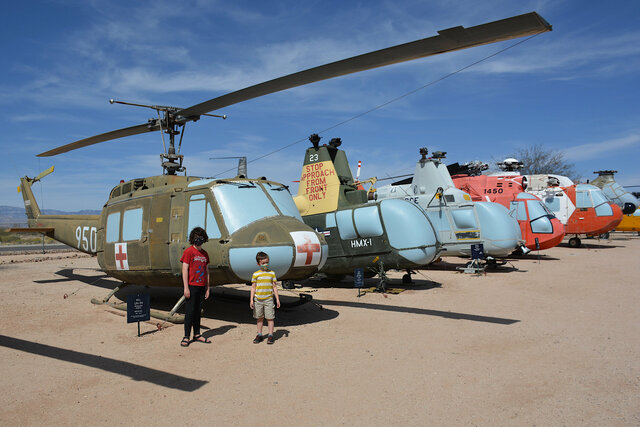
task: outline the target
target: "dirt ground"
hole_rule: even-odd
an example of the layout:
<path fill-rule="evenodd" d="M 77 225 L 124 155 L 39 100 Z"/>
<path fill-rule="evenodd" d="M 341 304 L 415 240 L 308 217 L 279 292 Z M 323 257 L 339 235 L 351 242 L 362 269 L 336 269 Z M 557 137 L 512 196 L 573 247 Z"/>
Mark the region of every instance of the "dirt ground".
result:
<path fill-rule="evenodd" d="M 248 304 L 249 288 L 245 285 L 217 287 L 205 308 L 204 333 L 214 341 L 209 345 L 197 343 L 181 349 L 182 325 L 166 325 L 158 330 L 159 320 L 141 323 L 142 337 L 137 337 L 137 323 L 126 324 L 125 312 L 89 303 L 92 297 L 102 298 L 118 284 L 98 270 L 96 259 L 74 253 L 0 256 L 0 375 L 4 391 L 0 395 L 0 425 L 256 425 L 263 424 L 286 425 L 579 425 L 636 426 L 640 424 L 640 290 L 638 286 L 640 237 L 616 232 L 609 241 L 583 240 L 583 248 L 572 249 L 565 245 L 522 259 L 512 259 L 498 271 L 479 276 L 455 272 L 462 260 L 454 259 L 414 275 L 414 284 L 402 286 L 398 279 L 390 286 L 407 289 L 399 294 L 368 293 L 359 298 L 351 283 L 308 282 L 314 302 L 277 311 L 275 345 L 252 344 L 256 329 Z M 153 308 L 168 310 L 179 297 L 179 289 L 150 289 Z M 293 304 L 299 298 L 291 292 L 283 292 L 285 302 Z"/>

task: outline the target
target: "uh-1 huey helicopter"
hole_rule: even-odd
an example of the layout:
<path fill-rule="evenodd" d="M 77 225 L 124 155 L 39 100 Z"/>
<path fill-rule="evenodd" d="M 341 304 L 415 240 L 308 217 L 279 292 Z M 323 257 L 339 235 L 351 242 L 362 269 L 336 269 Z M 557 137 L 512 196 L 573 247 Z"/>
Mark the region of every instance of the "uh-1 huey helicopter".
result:
<path fill-rule="evenodd" d="M 387 279 L 385 272 L 390 269 L 407 270 L 402 282 L 411 283 L 410 270 L 432 263 L 441 248 L 432 225 L 424 212 L 411 203 L 403 200 L 391 200 L 368 202 L 368 191 L 358 188 L 358 182 L 354 181 L 345 152 L 338 148 L 342 143 L 341 138 L 334 138 L 327 144 L 320 146 L 320 138 L 316 133 L 308 137 L 313 146 L 306 150 L 297 195 L 293 198 L 305 223 L 324 235 L 328 244 L 328 255 L 326 263 L 320 268 L 320 272 L 333 279 L 340 279 L 347 275 L 353 275 L 355 268 L 363 267 L 365 277 L 380 276 L 379 289 L 384 290 Z"/>
<path fill-rule="evenodd" d="M 156 131 L 169 136 L 169 145 L 161 155 L 163 175 L 121 182 L 112 189 L 100 215 L 41 215 L 30 186 L 45 175 L 21 178 L 21 187 L 30 228 L 14 230 L 39 232 L 87 253 L 96 255 L 101 269 L 108 275 L 127 283 L 145 284 L 151 286 L 181 286 L 179 257 L 186 245 L 189 229 L 198 224 L 208 230 L 211 238 L 204 246 L 211 256 L 210 271 L 213 284 L 246 282 L 255 266 L 255 252 L 264 249 L 271 257 L 270 264 L 282 280 L 293 280 L 311 276 L 322 266 L 327 257 L 326 240 L 302 222 L 286 186 L 264 179 L 233 178 L 225 179 L 207 179 L 177 175 L 185 170 L 180 149 L 186 123 L 198 121 L 202 116 L 226 117 L 207 113 L 247 100 L 318 81 L 442 53 L 549 31 L 552 27 L 535 12 L 525 14 L 468 28 L 461 26 L 439 31 L 439 35 L 368 53 L 291 74 L 220 96 L 186 108 L 152 105 L 131 104 L 156 110 L 158 117 L 141 124 L 104 133 L 64 145 L 38 155 L 51 156 L 113 139 Z M 181 138 L 176 150 L 175 138 L 178 134 Z M 170 314 L 177 310 L 180 300 Z"/>

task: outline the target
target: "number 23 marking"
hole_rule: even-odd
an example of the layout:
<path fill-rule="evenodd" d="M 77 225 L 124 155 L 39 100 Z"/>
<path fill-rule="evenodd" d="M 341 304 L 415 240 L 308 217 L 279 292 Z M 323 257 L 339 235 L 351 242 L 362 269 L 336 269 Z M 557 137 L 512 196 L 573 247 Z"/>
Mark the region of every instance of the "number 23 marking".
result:
<path fill-rule="evenodd" d="M 319 157 L 317 153 L 311 153 L 309 157 L 309 162 L 317 162 Z"/>

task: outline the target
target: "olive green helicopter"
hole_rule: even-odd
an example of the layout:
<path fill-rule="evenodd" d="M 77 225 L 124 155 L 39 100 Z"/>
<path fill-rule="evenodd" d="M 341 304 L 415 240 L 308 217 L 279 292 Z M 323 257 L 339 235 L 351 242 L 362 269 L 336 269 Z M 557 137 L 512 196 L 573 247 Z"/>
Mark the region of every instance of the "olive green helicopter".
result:
<path fill-rule="evenodd" d="M 112 104 L 126 104 L 153 109 L 159 116 L 144 123 L 79 140 L 41 153 L 38 157 L 48 157 L 109 140 L 156 131 L 168 135 L 168 145 L 160 155 L 163 174 L 121 182 L 112 189 L 100 215 L 43 215 L 30 186 L 53 171 L 53 167 L 34 178 L 21 177 L 19 190 L 23 196 L 29 228 L 13 228 L 17 232 L 38 232 L 86 253 L 96 255 L 101 271 L 125 284 L 153 286 L 182 286 L 180 259 L 183 250 L 189 245 L 188 234 L 196 226 L 204 227 L 210 239 L 203 246 L 210 256 L 209 271 L 212 285 L 247 282 L 255 268 L 255 254 L 261 250 L 270 255 L 270 266 L 280 280 L 301 280 L 316 274 L 327 260 L 329 249 L 325 236 L 304 223 L 286 185 L 263 178 L 253 179 L 241 175 L 222 179 L 187 176 L 180 149 L 186 123 L 198 121 L 202 116 L 227 117 L 208 113 L 234 104 L 269 94 L 331 78 L 447 52 L 539 33 L 551 30 L 551 26 L 535 12 L 467 28 L 461 26 L 439 31 L 439 35 L 356 56 L 294 73 L 223 95 L 186 108 L 155 105 L 132 104 L 111 100 Z M 183 302 L 184 296 L 168 314 L 151 313 L 156 317 L 180 321 L 176 311 Z M 106 303 L 118 288 L 102 300 L 93 302 Z"/>

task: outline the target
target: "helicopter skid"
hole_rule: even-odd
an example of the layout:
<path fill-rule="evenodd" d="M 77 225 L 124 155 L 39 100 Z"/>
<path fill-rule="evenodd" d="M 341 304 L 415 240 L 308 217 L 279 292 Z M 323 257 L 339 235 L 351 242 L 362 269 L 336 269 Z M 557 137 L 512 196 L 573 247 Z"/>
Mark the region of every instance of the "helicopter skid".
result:
<path fill-rule="evenodd" d="M 183 324 L 185 315 L 181 314 L 173 314 L 173 315 L 169 312 L 162 311 L 151 309 L 150 312 L 150 316 L 154 318 L 176 324 Z M 107 305 L 118 310 L 127 311 L 127 306 L 126 302 L 114 303 L 116 302 L 108 302 L 104 303 L 98 302 L 100 304 Z M 97 299 L 92 299 L 92 303 L 96 304 Z"/>
<path fill-rule="evenodd" d="M 153 309 L 150 310 L 150 316 L 154 318 L 166 321 L 171 323 L 178 324 L 184 323 L 185 316 L 182 314 L 176 314 L 177 310 L 182 306 L 186 299 L 183 295 L 174 306 L 171 311 L 167 312 Z M 92 304 L 101 305 L 106 305 L 119 310 L 127 311 L 127 302 L 121 302 L 117 303 L 113 302 L 109 302 L 109 300 L 114 294 L 127 285 L 126 282 L 111 291 L 105 298 L 101 300 L 94 298 L 91 299 Z"/>

